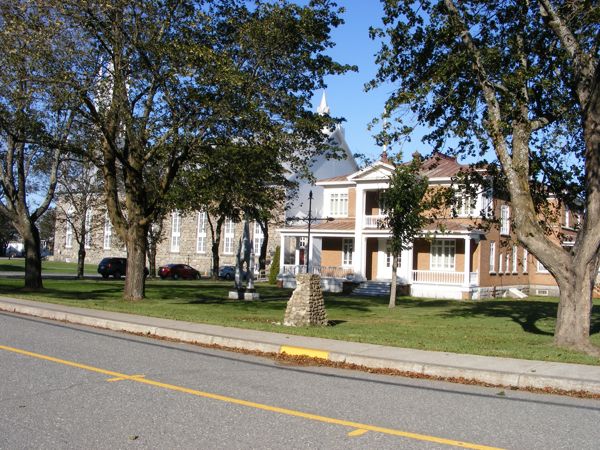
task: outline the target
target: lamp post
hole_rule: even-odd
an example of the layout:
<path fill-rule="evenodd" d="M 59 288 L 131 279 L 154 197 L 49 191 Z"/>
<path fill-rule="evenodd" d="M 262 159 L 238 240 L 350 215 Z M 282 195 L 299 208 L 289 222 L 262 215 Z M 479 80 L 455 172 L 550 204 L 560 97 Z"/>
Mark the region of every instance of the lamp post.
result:
<path fill-rule="evenodd" d="M 285 221 L 291 222 L 296 221 L 306 221 L 308 226 L 307 237 L 306 260 L 306 273 L 310 273 L 309 271 L 310 257 L 310 249 L 311 243 L 310 239 L 311 233 L 311 226 L 313 222 L 324 221 L 333 221 L 334 219 L 330 217 L 321 218 L 312 216 L 312 207 L 313 193 L 311 189 L 308 196 L 309 201 L 308 216 L 305 218 L 290 218 Z"/>

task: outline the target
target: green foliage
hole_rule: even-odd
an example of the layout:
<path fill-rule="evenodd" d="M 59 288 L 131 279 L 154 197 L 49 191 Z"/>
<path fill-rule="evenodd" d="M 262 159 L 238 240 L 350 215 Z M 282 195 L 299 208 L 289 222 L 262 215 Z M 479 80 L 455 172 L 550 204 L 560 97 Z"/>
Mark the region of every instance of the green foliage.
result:
<path fill-rule="evenodd" d="M 396 165 L 394 172 L 391 176 L 389 186 L 382 194 L 382 202 L 386 215 L 381 224 L 382 228 L 391 230 L 390 249 L 393 254 L 398 255 L 401 251 L 410 247 L 415 237 L 420 234 L 424 226 L 429 219 L 426 213 L 428 206 L 424 200 L 428 185 L 428 178 L 420 174 L 421 162 L 420 157 L 416 157 L 409 163 Z"/>
<path fill-rule="evenodd" d="M 280 270 L 280 250 L 281 252 L 280 246 L 277 246 L 272 260 L 269 272 L 269 284 L 275 285 L 277 281 L 277 276 Z"/>

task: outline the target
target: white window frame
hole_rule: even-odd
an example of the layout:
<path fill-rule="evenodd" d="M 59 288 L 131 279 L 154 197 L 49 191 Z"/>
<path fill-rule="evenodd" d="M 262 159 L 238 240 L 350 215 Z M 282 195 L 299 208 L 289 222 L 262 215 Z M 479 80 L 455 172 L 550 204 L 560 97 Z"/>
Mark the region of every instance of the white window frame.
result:
<path fill-rule="evenodd" d="M 224 238 L 223 245 L 223 254 L 233 254 L 234 252 L 235 227 L 235 224 L 233 220 L 229 218 L 225 220 L 223 234 Z"/>
<path fill-rule="evenodd" d="M 517 245 L 513 245 L 512 252 L 512 270 L 513 274 L 518 274 L 518 249 Z"/>
<path fill-rule="evenodd" d="M 255 222 L 254 225 L 253 242 L 254 254 L 256 255 L 260 255 L 261 248 L 264 241 L 264 234 L 260 225 L 259 222 Z"/>
<path fill-rule="evenodd" d="M 84 245 L 87 249 L 91 248 L 92 239 L 91 230 L 92 226 L 93 212 L 91 209 L 87 209 L 86 212 L 85 217 L 85 221 L 84 225 L 85 229 L 85 236 Z"/>
<path fill-rule="evenodd" d="M 342 243 L 342 267 L 351 267 L 353 263 L 354 243 L 354 238 L 343 238 Z"/>
<path fill-rule="evenodd" d="M 205 211 L 199 211 L 197 218 L 197 228 L 196 249 L 196 253 L 206 253 L 206 235 L 207 215 Z"/>
<path fill-rule="evenodd" d="M 181 229 L 181 216 L 179 211 L 173 211 L 171 216 L 171 240 L 170 251 L 173 253 L 179 253 L 180 249 Z"/>
<path fill-rule="evenodd" d="M 506 263 L 505 270 L 505 274 L 510 274 L 510 268 L 511 254 L 507 251 L 505 255 L 506 257 Z"/>
<path fill-rule="evenodd" d="M 430 271 L 454 271 L 456 266 L 456 240 L 452 239 L 437 239 L 432 241 L 430 253 Z"/>
<path fill-rule="evenodd" d="M 496 245 L 495 241 L 490 241 L 489 263 L 489 273 L 495 273 L 495 269 L 496 249 Z"/>
<path fill-rule="evenodd" d="M 457 199 L 457 205 L 456 212 L 458 217 L 478 217 L 479 215 L 477 211 L 478 199 L 479 196 L 477 195 L 473 197 L 467 193 L 462 190 L 458 190 L 455 194 L 455 198 Z"/>
<path fill-rule="evenodd" d="M 510 233 L 510 209 L 509 205 L 504 204 L 506 205 L 501 205 L 500 216 L 500 234 L 503 235 L 509 235 Z"/>
<path fill-rule="evenodd" d="M 504 256 L 501 252 L 499 255 L 498 273 L 501 274 L 503 273 L 503 268 Z"/>
<path fill-rule="evenodd" d="M 524 248 L 523 251 L 523 273 L 526 274 L 528 273 L 528 250 Z"/>
<path fill-rule="evenodd" d="M 537 264 L 536 265 L 537 271 L 538 273 L 542 273 L 546 274 L 550 272 L 543 266 L 543 264 L 538 260 L 536 260 Z"/>
<path fill-rule="evenodd" d="M 347 189 L 342 190 L 331 190 L 328 195 L 328 200 L 329 216 L 334 217 L 348 217 L 348 210 L 349 198 Z"/>
<path fill-rule="evenodd" d="M 109 216 L 107 211 L 105 214 L 104 230 L 103 243 L 103 249 L 107 250 L 111 250 L 112 238 L 112 224 Z"/>

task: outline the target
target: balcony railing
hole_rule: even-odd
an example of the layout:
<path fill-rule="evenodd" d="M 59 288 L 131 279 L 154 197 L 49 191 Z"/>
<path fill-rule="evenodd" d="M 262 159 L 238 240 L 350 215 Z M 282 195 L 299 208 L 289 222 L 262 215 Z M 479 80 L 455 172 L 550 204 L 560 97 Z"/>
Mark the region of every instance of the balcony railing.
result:
<path fill-rule="evenodd" d="M 457 285 L 463 285 L 465 280 L 465 276 L 464 272 L 444 271 L 412 270 L 412 282 L 416 284 L 434 284 Z M 478 272 L 469 272 L 469 285 L 478 285 Z"/>
<path fill-rule="evenodd" d="M 367 215 L 365 216 L 364 217 L 364 227 L 367 228 L 381 228 L 382 222 L 384 218 L 385 220 L 386 215 Z"/>

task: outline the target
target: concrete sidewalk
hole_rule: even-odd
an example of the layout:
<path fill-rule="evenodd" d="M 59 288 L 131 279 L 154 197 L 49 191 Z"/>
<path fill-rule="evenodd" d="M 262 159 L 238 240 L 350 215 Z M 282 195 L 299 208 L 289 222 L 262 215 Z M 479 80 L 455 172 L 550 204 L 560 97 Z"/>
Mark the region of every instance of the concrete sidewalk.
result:
<path fill-rule="evenodd" d="M 0 310 L 107 329 L 177 340 L 185 342 L 270 353 L 284 353 L 322 358 L 335 362 L 354 364 L 377 369 L 392 369 L 413 374 L 450 379 L 455 378 L 508 387 L 522 388 L 549 389 L 572 392 L 577 391 L 600 394 L 600 366 L 534 361 L 426 351 L 276 333 L 257 331 L 194 323 L 58 305 L 24 300 L 0 297 Z"/>

